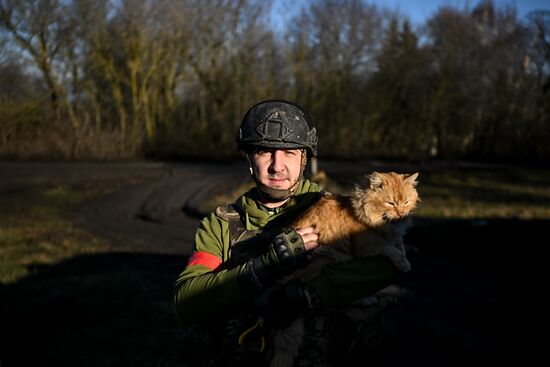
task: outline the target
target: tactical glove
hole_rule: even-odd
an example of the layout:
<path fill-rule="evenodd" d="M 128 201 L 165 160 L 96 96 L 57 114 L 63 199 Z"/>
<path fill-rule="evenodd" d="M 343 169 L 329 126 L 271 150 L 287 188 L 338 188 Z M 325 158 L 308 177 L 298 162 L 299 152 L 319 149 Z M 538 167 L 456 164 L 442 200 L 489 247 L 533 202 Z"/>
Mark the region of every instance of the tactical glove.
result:
<path fill-rule="evenodd" d="M 257 297 L 254 302 L 254 309 L 264 320 L 268 324 L 277 328 L 283 328 L 302 314 L 314 312 L 321 309 L 321 301 L 317 293 L 314 288 L 304 283 L 297 281 L 292 281 L 283 286 L 268 288 Z"/>
<path fill-rule="evenodd" d="M 266 253 L 250 260 L 245 265 L 239 283 L 242 292 L 251 296 L 255 297 L 265 288 L 273 284 L 273 280 L 307 264 L 308 260 L 303 239 L 293 228 L 288 228 L 274 238 L 270 244 Z"/>
<path fill-rule="evenodd" d="M 279 276 L 284 275 L 307 264 L 307 256 L 305 246 L 302 237 L 298 234 L 294 228 L 288 228 L 274 238 L 268 249 L 267 253 L 261 256 L 261 261 L 265 269 L 269 276 Z"/>

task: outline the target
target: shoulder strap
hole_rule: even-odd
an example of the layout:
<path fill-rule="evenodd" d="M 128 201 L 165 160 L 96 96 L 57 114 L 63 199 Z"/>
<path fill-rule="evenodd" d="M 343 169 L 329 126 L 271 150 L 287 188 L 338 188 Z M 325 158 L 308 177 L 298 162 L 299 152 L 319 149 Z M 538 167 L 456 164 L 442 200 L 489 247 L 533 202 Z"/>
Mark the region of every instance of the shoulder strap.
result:
<path fill-rule="evenodd" d="M 231 204 L 227 204 L 216 207 L 215 213 L 217 216 L 227 221 L 229 225 L 230 247 L 233 247 L 237 240 L 246 230 L 244 223 L 244 219 L 241 212 L 238 207 L 235 203 Z"/>

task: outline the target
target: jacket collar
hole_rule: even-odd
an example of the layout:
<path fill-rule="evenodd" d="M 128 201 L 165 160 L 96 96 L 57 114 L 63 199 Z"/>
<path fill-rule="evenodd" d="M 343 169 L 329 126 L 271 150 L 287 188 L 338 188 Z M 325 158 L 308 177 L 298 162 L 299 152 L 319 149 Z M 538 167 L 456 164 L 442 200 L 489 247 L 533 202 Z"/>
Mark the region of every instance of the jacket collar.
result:
<path fill-rule="evenodd" d="M 298 186 L 293 196 L 284 204 L 280 207 L 272 209 L 266 207 L 258 201 L 258 197 L 257 188 L 253 188 L 240 197 L 237 201 L 237 205 L 242 209 L 245 214 L 245 224 L 247 230 L 257 230 L 265 226 L 268 222 L 289 212 L 294 212 L 305 204 L 312 203 L 314 198 L 318 198 L 318 195 L 305 195 L 309 193 L 316 193 L 320 191 L 319 185 L 308 180 L 302 180 Z"/>

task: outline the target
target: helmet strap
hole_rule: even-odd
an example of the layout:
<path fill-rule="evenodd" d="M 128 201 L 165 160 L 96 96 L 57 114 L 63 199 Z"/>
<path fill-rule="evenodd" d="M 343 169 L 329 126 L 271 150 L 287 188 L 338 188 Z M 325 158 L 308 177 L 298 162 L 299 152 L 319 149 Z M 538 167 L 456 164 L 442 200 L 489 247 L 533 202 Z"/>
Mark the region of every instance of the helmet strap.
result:
<path fill-rule="evenodd" d="M 305 149 L 302 149 L 301 164 L 302 168 L 302 175 L 308 160 L 307 153 Z"/>

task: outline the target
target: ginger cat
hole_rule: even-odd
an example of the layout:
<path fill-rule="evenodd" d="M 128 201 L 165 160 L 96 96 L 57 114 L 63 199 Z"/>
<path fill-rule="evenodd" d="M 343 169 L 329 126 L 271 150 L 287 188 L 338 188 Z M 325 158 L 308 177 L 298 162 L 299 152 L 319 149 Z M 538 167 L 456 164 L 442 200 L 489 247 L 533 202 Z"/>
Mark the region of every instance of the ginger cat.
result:
<path fill-rule="evenodd" d="M 283 279 L 283 283 L 293 279 L 308 281 L 318 275 L 323 267 L 331 263 L 347 261 L 354 257 L 364 257 L 380 255 L 388 257 L 401 272 L 410 271 L 410 264 L 407 259 L 402 237 L 410 224 L 409 214 L 414 210 L 419 200 L 416 188 L 418 173 L 411 174 L 383 173 L 374 172 L 368 178 L 368 183 L 363 187 L 356 186 L 350 195 L 326 195 L 290 225 L 295 228 L 314 226 L 319 234 L 319 246 L 312 253 L 312 261 L 307 267 L 294 272 Z M 304 318 L 298 318 L 284 330 L 273 330 L 274 356 L 271 362 L 271 367 L 292 366 L 305 335 Z"/>

